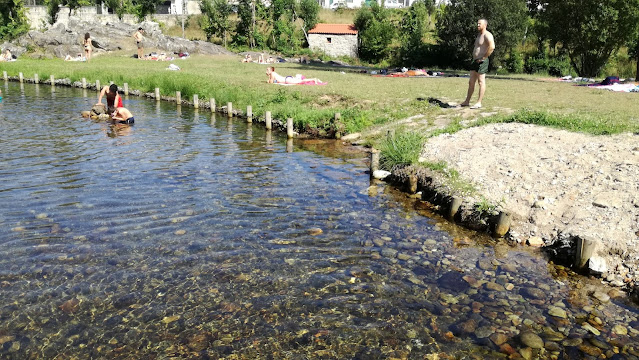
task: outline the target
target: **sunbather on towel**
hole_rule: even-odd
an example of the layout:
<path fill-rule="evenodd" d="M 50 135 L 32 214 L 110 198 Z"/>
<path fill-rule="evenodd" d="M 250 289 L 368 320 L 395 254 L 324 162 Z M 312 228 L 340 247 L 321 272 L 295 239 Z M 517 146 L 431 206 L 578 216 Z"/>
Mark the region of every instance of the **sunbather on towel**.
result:
<path fill-rule="evenodd" d="M 274 67 L 267 67 L 266 73 L 268 77 L 268 83 L 281 84 L 291 85 L 298 84 L 323 84 L 323 82 L 316 78 L 306 78 L 302 76 L 288 76 L 284 77 L 280 75 L 275 72 Z"/>

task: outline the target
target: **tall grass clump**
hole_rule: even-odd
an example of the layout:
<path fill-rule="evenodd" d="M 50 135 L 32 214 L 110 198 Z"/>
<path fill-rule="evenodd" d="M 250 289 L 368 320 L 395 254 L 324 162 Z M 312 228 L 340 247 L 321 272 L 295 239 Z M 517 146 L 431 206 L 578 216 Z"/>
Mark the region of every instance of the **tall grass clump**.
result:
<path fill-rule="evenodd" d="M 425 142 L 425 139 L 423 135 L 414 132 L 404 131 L 389 136 L 380 143 L 380 168 L 387 170 L 392 170 L 397 167 L 407 166 L 417 163 L 423 146 Z"/>

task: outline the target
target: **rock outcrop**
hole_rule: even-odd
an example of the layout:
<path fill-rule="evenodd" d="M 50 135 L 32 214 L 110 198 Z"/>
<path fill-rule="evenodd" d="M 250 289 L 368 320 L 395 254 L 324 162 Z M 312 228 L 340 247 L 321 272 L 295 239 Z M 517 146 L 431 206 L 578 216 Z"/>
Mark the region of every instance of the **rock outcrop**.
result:
<path fill-rule="evenodd" d="M 157 22 L 144 22 L 138 25 L 133 25 L 121 22 L 114 23 L 110 22 L 104 23 L 84 22 L 71 19 L 68 24 L 58 23 L 43 32 L 34 29 L 11 43 L 5 43 L 0 46 L 4 48 L 9 48 L 16 56 L 53 57 L 63 58 L 69 54 L 74 55 L 83 51 L 82 42 L 85 33 L 89 33 L 93 39 L 94 55 L 121 50 L 130 51 L 133 55 L 136 49 L 132 34 L 140 27 L 145 28 L 145 39 L 143 43 L 146 53 L 153 51 L 164 52 L 171 54 L 181 52 L 192 54 L 227 55 L 236 55 L 221 46 L 203 41 L 192 41 L 185 39 L 163 35 Z"/>

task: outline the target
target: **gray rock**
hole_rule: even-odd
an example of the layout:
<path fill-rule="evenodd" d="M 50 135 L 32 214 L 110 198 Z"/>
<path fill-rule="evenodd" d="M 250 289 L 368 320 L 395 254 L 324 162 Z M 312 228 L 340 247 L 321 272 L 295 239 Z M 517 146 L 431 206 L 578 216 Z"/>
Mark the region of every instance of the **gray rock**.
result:
<path fill-rule="evenodd" d="M 486 338 L 492 335 L 494 332 L 491 327 L 487 326 L 484 326 L 477 328 L 475 332 L 475 336 L 480 339 Z"/>
<path fill-rule="evenodd" d="M 536 299 L 540 299 L 542 300 L 546 298 L 546 294 L 544 291 L 537 288 L 527 287 L 525 287 L 520 290 L 521 295 L 528 298 Z"/>

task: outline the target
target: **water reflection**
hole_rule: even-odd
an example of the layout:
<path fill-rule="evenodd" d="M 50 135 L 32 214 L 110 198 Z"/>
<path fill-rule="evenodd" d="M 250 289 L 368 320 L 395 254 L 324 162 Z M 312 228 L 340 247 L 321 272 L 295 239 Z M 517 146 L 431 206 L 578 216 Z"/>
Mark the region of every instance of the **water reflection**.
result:
<path fill-rule="evenodd" d="M 133 98 L 126 102 L 136 118 L 135 126 L 118 126 L 79 117 L 94 101 L 78 96 L 81 92 L 60 87 L 54 96 L 33 102 L 34 87 L 24 86 L 25 98 L 8 96 L 0 114 L 4 135 L 0 148 L 0 289 L 0 358 L 243 358 L 247 359 L 326 358 L 334 359 L 533 358 L 636 358 L 638 338 L 636 308 L 624 304 L 612 290 L 574 276 L 569 269 L 551 266 L 534 251 L 498 243 L 482 235 L 460 229 L 435 216 L 418 200 L 368 178 L 366 154 L 341 147 L 340 141 L 289 140 L 258 125 L 250 127 L 243 121 L 197 122 L 193 109 L 162 103 Z M 24 119 L 21 123 L 8 121 L 7 113 Z M 17 93 L 18 86 L 10 83 L 8 94 Z"/>

